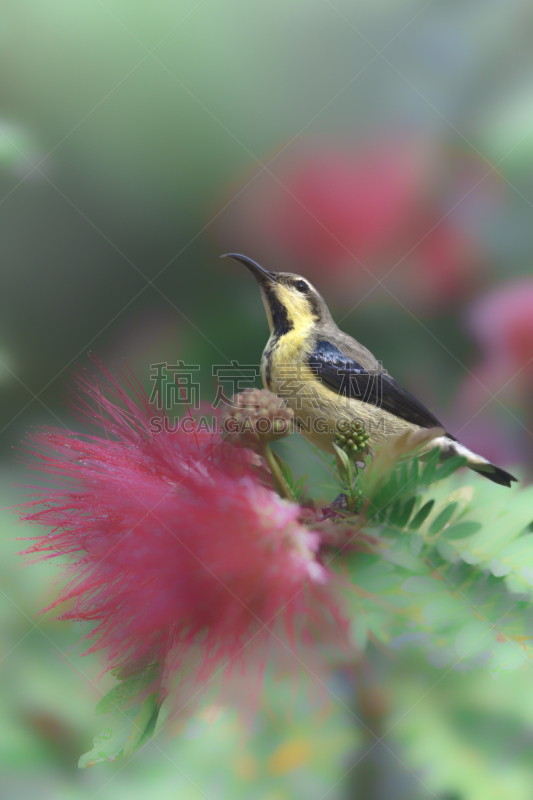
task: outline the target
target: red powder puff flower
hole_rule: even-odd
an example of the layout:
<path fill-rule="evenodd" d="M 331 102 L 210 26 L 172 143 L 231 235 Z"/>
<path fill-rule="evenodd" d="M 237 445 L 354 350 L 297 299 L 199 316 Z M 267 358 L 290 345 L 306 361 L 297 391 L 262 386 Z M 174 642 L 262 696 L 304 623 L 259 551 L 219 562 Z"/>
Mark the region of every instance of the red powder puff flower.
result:
<path fill-rule="evenodd" d="M 181 698 L 222 671 L 227 679 L 249 663 L 256 676 L 274 652 L 289 654 L 296 648 L 301 658 L 306 648 L 346 638 L 346 625 L 340 617 L 325 567 L 316 559 L 320 536 L 301 524 L 299 506 L 285 501 L 259 481 L 244 453 L 221 441 L 218 435 L 197 431 L 192 420 L 185 431 L 151 433 L 150 418 L 153 412 L 142 390 L 129 386 L 130 393 L 106 373 L 111 386 L 104 389 L 92 380 L 83 379 L 77 406 L 87 421 L 97 425 L 101 432 L 89 436 L 47 428 L 31 437 L 39 467 L 56 486 L 52 493 L 43 493 L 26 507 L 25 520 L 51 529 L 24 552 L 70 557 L 66 572 L 69 579 L 53 605 L 68 604 L 62 619 L 94 621 L 89 652 L 103 649 L 109 666 L 126 672 L 159 662 L 163 693 L 180 679 Z M 185 672 L 190 683 L 182 686 Z"/>

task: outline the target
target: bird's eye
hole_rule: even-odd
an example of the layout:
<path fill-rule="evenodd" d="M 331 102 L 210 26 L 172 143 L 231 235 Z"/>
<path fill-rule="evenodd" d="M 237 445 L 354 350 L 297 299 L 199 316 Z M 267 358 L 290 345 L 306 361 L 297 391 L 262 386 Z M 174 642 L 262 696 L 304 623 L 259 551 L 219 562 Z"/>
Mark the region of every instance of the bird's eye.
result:
<path fill-rule="evenodd" d="M 303 280 L 299 280 L 294 284 L 296 289 L 300 292 L 305 293 L 309 291 L 309 287 L 307 283 Z"/>

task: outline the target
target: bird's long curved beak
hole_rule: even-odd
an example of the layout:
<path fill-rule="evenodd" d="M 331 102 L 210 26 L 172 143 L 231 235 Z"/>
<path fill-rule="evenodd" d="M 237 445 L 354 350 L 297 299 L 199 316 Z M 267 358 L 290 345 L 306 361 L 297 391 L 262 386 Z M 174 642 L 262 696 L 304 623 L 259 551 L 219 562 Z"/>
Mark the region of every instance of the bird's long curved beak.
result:
<path fill-rule="evenodd" d="M 260 283 L 266 280 L 273 282 L 277 282 L 277 278 L 276 273 L 270 272 L 266 270 L 254 261 L 251 259 L 243 255 L 234 253 L 228 253 L 219 257 L 229 257 L 238 261 L 247 267 L 252 273 L 258 282 Z"/>

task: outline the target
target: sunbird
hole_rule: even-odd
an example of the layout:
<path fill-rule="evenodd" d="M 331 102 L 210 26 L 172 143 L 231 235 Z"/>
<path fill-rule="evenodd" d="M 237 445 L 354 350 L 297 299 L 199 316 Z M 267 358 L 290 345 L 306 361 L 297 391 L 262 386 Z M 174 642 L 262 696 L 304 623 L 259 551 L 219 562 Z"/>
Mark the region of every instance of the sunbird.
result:
<path fill-rule="evenodd" d="M 377 446 L 404 432 L 443 426 L 423 404 L 395 381 L 368 349 L 337 327 L 323 298 L 307 279 L 297 274 L 268 271 L 251 259 L 241 254 L 231 253 L 226 255 L 246 265 L 258 282 L 270 330 L 270 335 L 261 359 L 261 373 L 264 387 L 283 398 L 294 412 L 297 429 L 310 441 L 326 452 L 334 453 L 335 435 L 347 425 L 357 421 L 368 435 L 368 451 L 373 455 Z M 448 432 L 433 439 L 422 452 L 439 446 L 442 458 L 458 455 L 466 458 L 466 466 L 498 484 L 509 487 L 517 478 L 470 450 Z"/>

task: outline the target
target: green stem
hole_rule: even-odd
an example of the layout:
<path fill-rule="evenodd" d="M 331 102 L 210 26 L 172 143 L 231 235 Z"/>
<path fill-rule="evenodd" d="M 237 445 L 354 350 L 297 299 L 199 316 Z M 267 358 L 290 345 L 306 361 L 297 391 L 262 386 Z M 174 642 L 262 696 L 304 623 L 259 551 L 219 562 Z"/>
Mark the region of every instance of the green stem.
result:
<path fill-rule="evenodd" d="M 283 476 L 275 456 L 268 443 L 265 443 L 262 449 L 262 454 L 267 462 L 271 472 L 276 490 L 277 490 L 281 497 L 289 500 L 294 501 L 293 495 Z"/>

